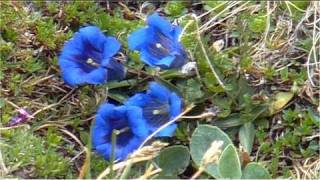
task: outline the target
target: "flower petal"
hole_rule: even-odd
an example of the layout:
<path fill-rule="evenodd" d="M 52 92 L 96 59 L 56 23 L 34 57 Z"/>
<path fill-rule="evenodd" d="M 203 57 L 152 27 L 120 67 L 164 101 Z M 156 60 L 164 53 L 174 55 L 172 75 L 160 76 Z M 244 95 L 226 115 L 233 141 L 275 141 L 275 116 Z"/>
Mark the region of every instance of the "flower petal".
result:
<path fill-rule="evenodd" d="M 152 15 L 148 16 L 147 20 L 147 24 L 151 27 L 155 28 L 160 31 L 167 36 L 171 38 L 172 38 L 172 36 L 171 31 L 173 30 L 173 26 L 172 25 L 169 21 L 158 15 L 158 13 L 153 13 Z"/>
<path fill-rule="evenodd" d="M 105 159 L 108 160 L 110 159 L 110 157 L 112 146 L 110 143 L 104 143 L 106 144 L 101 144 L 95 147 L 95 151 L 104 156 Z"/>
<path fill-rule="evenodd" d="M 129 35 L 128 39 L 128 43 L 129 49 L 134 50 L 140 50 L 141 46 L 145 45 L 148 41 L 150 37 L 150 30 L 149 32 L 148 28 L 142 28 L 136 31 L 135 31 Z"/>
<path fill-rule="evenodd" d="M 122 64 L 118 62 L 114 59 L 112 59 L 108 62 L 110 63 L 106 66 L 107 70 L 107 79 L 108 81 L 115 80 L 120 80 L 124 79 L 126 74 L 126 70 Z"/>
<path fill-rule="evenodd" d="M 138 107 L 134 106 L 125 106 L 127 107 L 127 111 L 128 123 L 131 130 L 133 134 L 134 134 L 139 137 L 145 137 L 148 135 L 148 131 L 146 121 L 143 117 L 142 109 Z"/>
<path fill-rule="evenodd" d="M 179 42 L 179 37 L 182 31 L 182 28 L 179 26 L 174 26 L 173 33 L 172 31 L 173 34 L 172 35 L 173 39 L 175 42 Z"/>
<path fill-rule="evenodd" d="M 169 88 L 168 90 L 165 86 L 158 84 L 160 83 L 155 82 L 151 82 L 149 85 L 149 89 L 148 94 L 149 94 L 154 97 L 157 98 L 162 101 L 168 101 L 169 95 L 170 97 L 170 93 Z"/>
<path fill-rule="evenodd" d="M 169 98 L 170 110 L 170 114 L 172 119 L 179 115 L 181 113 L 182 107 L 182 102 L 180 97 L 175 93 L 171 93 Z"/>
<path fill-rule="evenodd" d="M 107 142 L 108 140 L 106 138 L 107 135 L 111 133 L 111 128 L 109 122 L 104 119 L 99 115 L 97 115 L 95 123 L 93 127 L 92 134 L 93 137 L 92 142 L 93 146 L 96 147 L 102 144 L 108 143 Z"/>
<path fill-rule="evenodd" d="M 172 63 L 174 62 L 176 57 L 171 55 L 169 56 L 167 56 L 163 58 L 159 61 L 154 64 L 160 66 L 164 69 L 167 69 L 171 67 Z"/>
<path fill-rule="evenodd" d="M 91 84 L 99 84 L 104 83 L 107 79 L 107 70 L 105 68 L 99 67 L 101 68 L 98 68 L 94 70 L 93 70 L 85 76 L 86 80 L 86 83 Z"/>
<path fill-rule="evenodd" d="M 113 118 L 115 116 L 113 115 L 115 110 L 114 109 L 116 106 L 112 104 L 108 103 L 103 103 L 105 104 L 100 105 L 97 113 L 98 114 L 103 118 L 105 119 L 109 118 Z"/>
<path fill-rule="evenodd" d="M 116 38 L 112 37 L 107 37 L 106 40 L 105 44 L 104 42 L 103 54 L 103 58 L 101 64 L 102 66 L 106 66 L 108 65 L 110 60 L 111 60 L 110 57 L 114 56 L 120 49 L 121 45 L 119 41 Z"/>
<path fill-rule="evenodd" d="M 105 44 L 107 40 L 106 36 L 102 33 L 98 27 L 94 26 L 88 26 L 80 29 L 79 32 L 82 38 L 85 43 L 86 47 L 91 46 L 97 51 L 103 52 L 102 51 L 104 48 L 104 44 Z"/>
<path fill-rule="evenodd" d="M 128 106 L 136 106 L 143 107 L 147 105 L 148 103 L 149 100 L 150 102 L 150 97 L 148 95 L 140 93 L 136 94 L 128 99 L 124 104 Z"/>
<path fill-rule="evenodd" d="M 145 49 L 142 49 L 140 53 L 140 57 L 143 62 L 152 67 L 155 67 L 155 63 L 160 59 L 155 58 L 150 52 Z"/>
<path fill-rule="evenodd" d="M 84 43 L 81 36 L 79 32 L 76 32 L 72 38 L 66 42 L 61 52 L 61 54 L 60 58 L 64 59 L 73 60 L 74 60 L 74 57 L 81 57 L 81 56 L 83 53 L 84 45 L 83 45 Z"/>
<path fill-rule="evenodd" d="M 143 141 L 143 139 L 138 137 L 133 136 L 132 138 L 128 139 L 128 141 L 126 145 L 122 147 L 121 146 L 116 149 L 115 154 L 116 159 L 122 160 L 126 159 L 129 154 L 133 152 L 140 146 Z"/>
<path fill-rule="evenodd" d="M 116 160 L 122 160 L 126 159 L 128 155 L 138 148 L 143 141 L 143 139 L 136 137 L 133 136 L 128 138 L 128 141 L 125 146 L 116 146 L 115 149 L 115 153 L 114 155 Z M 103 144 L 96 146 L 95 150 L 100 154 L 103 155 L 106 160 L 110 160 L 111 156 L 112 148 L 112 144 L 110 140 L 108 143 Z"/>
<path fill-rule="evenodd" d="M 82 69 L 74 67 L 75 68 L 70 68 L 66 70 L 62 70 L 62 76 L 65 82 L 69 85 L 73 87 L 75 87 L 77 85 L 81 85 L 86 83 L 85 74 Z"/>
<path fill-rule="evenodd" d="M 110 141 L 105 137 L 107 137 L 112 133 L 111 124 L 110 120 L 113 118 L 114 111 L 115 106 L 111 104 L 107 103 L 103 103 L 105 104 L 100 105 L 99 110 L 98 110 L 95 122 L 93 125 L 92 134 L 92 142 L 93 146 L 100 154 L 104 154 L 106 150 L 108 150 L 107 146 L 103 145 L 106 144 Z"/>

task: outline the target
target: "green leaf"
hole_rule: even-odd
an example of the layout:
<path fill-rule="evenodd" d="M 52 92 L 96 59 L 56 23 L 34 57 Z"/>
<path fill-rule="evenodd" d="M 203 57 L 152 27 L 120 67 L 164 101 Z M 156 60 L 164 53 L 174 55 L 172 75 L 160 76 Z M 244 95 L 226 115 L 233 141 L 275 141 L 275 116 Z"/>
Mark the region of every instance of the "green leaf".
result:
<path fill-rule="evenodd" d="M 252 162 L 248 164 L 243 171 L 243 175 L 242 178 L 245 179 L 271 179 L 270 175 L 266 169 L 257 163 L 253 162 Z"/>
<path fill-rule="evenodd" d="M 203 99 L 204 93 L 201 88 L 202 84 L 196 79 L 190 79 L 186 80 L 180 81 L 177 83 L 177 86 L 181 91 L 184 98 L 186 102 L 191 102 L 195 103 L 197 101 L 202 101 Z"/>
<path fill-rule="evenodd" d="M 235 145 L 230 144 L 225 148 L 220 157 L 219 162 L 218 169 L 219 167 L 219 172 L 222 178 L 238 179 L 241 178 L 242 173 L 241 170 L 241 165 L 239 157 L 236 148 L 233 146 Z"/>
<path fill-rule="evenodd" d="M 236 83 L 234 88 L 235 88 L 236 95 L 238 98 L 240 104 L 246 103 L 245 102 L 245 97 L 244 95 L 252 96 L 254 94 L 254 90 L 253 88 L 249 86 L 248 82 L 244 79 L 243 78 L 239 78 Z"/>
<path fill-rule="evenodd" d="M 83 144 L 88 144 L 88 143 L 90 139 L 90 134 L 89 133 L 84 131 L 80 131 L 79 134 L 80 132 L 80 136 L 81 140 L 85 143 Z"/>
<path fill-rule="evenodd" d="M 255 134 L 255 129 L 252 123 L 250 121 L 249 123 L 245 123 L 240 129 L 239 131 L 239 135 L 240 143 L 248 153 L 249 154 L 251 153 L 254 140 Z"/>
<path fill-rule="evenodd" d="M 110 90 L 108 93 L 108 97 L 112 99 L 122 103 L 123 102 L 128 98 L 125 94 L 120 92 L 121 91 L 116 91 Z"/>
<path fill-rule="evenodd" d="M 232 142 L 228 136 L 227 134 L 226 134 L 221 130 L 217 127 L 208 125 L 199 125 L 194 132 L 191 138 L 190 149 L 191 157 L 198 167 L 199 166 L 201 165 L 202 159 L 207 150 L 209 149 L 213 141 L 223 141 L 222 149 L 224 149 L 227 145 L 232 144 Z M 218 166 L 215 164 L 210 164 L 206 167 L 205 172 L 206 172 L 210 175 L 216 178 L 220 177 L 218 169 Z"/>
<path fill-rule="evenodd" d="M 212 98 L 212 100 L 214 104 L 214 105 L 219 107 L 219 111 L 221 111 L 216 115 L 220 118 L 225 118 L 229 116 L 231 112 L 232 99 L 229 98 L 221 95 L 217 95 Z"/>
<path fill-rule="evenodd" d="M 192 52 L 194 51 L 198 44 L 199 43 L 194 43 L 197 42 L 197 38 L 195 34 L 189 34 L 196 31 L 197 27 L 197 23 L 194 18 L 190 15 L 186 15 L 186 16 L 181 17 L 181 21 L 180 25 L 185 29 L 185 34 L 184 32 L 181 38 L 181 42 L 184 46 L 184 47 Z"/>
<path fill-rule="evenodd" d="M 124 87 L 129 87 L 137 84 L 138 82 L 138 80 L 134 79 L 127 79 L 129 80 L 117 81 L 111 81 L 107 83 L 106 84 L 107 88 L 108 86 L 108 90 L 119 88 Z"/>
<path fill-rule="evenodd" d="M 292 1 L 292 4 L 296 5 L 294 6 L 290 4 L 289 5 L 292 11 L 297 9 L 298 8 L 302 9 L 303 10 L 307 9 L 307 8 L 310 3 L 309 1 Z"/>
<path fill-rule="evenodd" d="M 163 149 L 160 153 L 160 154 L 157 159 L 158 164 L 159 166 L 162 170 L 160 174 L 158 174 L 162 177 L 170 177 L 178 175 L 184 172 L 188 165 L 189 165 L 190 159 L 190 154 L 187 147 L 180 145 L 176 145 Z"/>
<path fill-rule="evenodd" d="M 5 103 L 4 98 L 0 98 L 0 108 L 4 107 Z"/>
<path fill-rule="evenodd" d="M 208 72 L 207 71 L 202 79 L 204 83 L 209 90 L 214 93 L 219 93 L 224 92 L 224 90 L 219 84 L 217 80 L 212 73 Z"/>
<path fill-rule="evenodd" d="M 255 120 L 260 116 L 263 116 L 263 113 L 266 112 L 266 111 L 268 107 L 264 105 L 257 105 L 257 106 L 250 108 L 252 109 L 250 113 L 243 112 L 239 113 L 233 113 L 229 115 L 229 116 L 225 118 L 221 118 L 216 121 L 213 122 L 213 125 L 217 126 L 220 128 L 226 128 L 238 126 L 245 124 L 243 123 L 251 122 Z"/>
<path fill-rule="evenodd" d="M 205 5 L 204 9 L 209 11 L 213 9 L 211 8 L 215 8 L 215 12 L 219 13 L 220 12 L 224 10 L 225 10 L 227 2 L 226 4 L 226 1 L 202 1 Z M 228 10 L 227 11 L 228 13 Z"/>
<path fill-rule="evenodd" d="M 252 106 L 248 107 L 249 108 L 251 107 L 250 112 L 246 112 L 246 111 L 240 113 L 240 118 L 242 121 L 243 122 L 251 122 L 255 120 L 260 116 L 263 116 L 263 112 L 264 113 L 268 110 L 268 106 L 264 105 L 256 105 Z"/>
<path fill-rule="evenodd" d="M 165 11 L 166 14 L 170 15 L 176 17 L 174 16 L 178 16 L 180 15 L 186 10 L 185 6 L 185 2 L 173 1 L 169 1 L 165 7 L 164 11 Z"/>
<path fill-rule="evenodd" d="M 269 111 L 271 115 L 274 114 L 280 110 L 293 98 L 294 94 L 291 92 L 280 92 L 276 94 L 275 94 L 273 98 L 273 102 L 271 102 L 269 109 Z"/>
<path fill-rule="evenodd" d="M 160 77 L 163 79 L 171 79 L 179 77 L 177 78 L 183 78 L 186 76 L 180 72 L 182 71 L 180 71 L 176 69 L 168 69 L 170 70 L 166 70 L 162 72 L 160 72 Z"/>
<path fill-rule="evenodd" d="M 314 123 L 318 125 L 320 125 L 320 118 L 319 114 L 315 113 L 310 106 L 308 109 L 308 115 L 309 117 L 313 122 Z"/>
<path fill-rule="evenodd" d="M 251 17 L 249 23 L 248 21 L 248 26 L 251 31 L 258 33 L 260 33 L 264 31 L 267 23 L 267 19 L 265 14 L 261 13 L 261 15 L 255 15 Z"/>
<path fill-rule="evenodd" d="M 232 113 L 234 114 L 230 114 L 227 118 L 222 118 L 218 120 L 213 123 L 214 125 L 219 127 L 220 128 L 227 128 L 232 127 L 239 126 L 245 123 L 246 122 L 243 122 L 240 118 L 240 114 L 238 113 Z"/>

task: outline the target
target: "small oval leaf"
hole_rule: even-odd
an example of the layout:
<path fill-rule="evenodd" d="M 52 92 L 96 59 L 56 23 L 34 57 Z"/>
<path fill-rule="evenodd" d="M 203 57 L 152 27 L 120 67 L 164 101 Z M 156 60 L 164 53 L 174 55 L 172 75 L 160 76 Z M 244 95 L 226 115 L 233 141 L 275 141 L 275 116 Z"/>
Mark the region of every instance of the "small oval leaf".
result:
<path fill-rule="evenodd" d="M 196 165 L 199 166 L 201 165 L 202 159 L 204 155 L 210 147 L 213 141 L 223 141 L 222 150 L 228 145 L 232 143 L 230 139 L 227 134 L 226 134 L 221 130 L 217 127 L 208 125 L 199 125 L 195 130 L 193 134 L 192 135 L 190 146 L 190 150 L 191 156 Z M 205 172 L 206 172 L 210 175 L 216 178 L 220 177 L 218 170 L 218 166 L 215 164 L 210 164 L 206 167 Z"/>
<path fill-rule="evenodd" d="M 273 98 L 274 99 L 272 103 L 270 104 L 269 111 L 271 115 L 279 111 L 280 110 L 293 98 L 294 94 L 291 92 L 280 92 L 276 94 Z"/>
<path fill-rule="evenodd" d="M 245 168 L 243 172 L 243 174 L 242 178 L 245 179 L 271 179 L 270 175 L 266 169 L 257 163 L 253 162 L 251 163 L 249 163 Z"/>
<path fill-rule="evenodd" d="M 225 148 L 220 157 L 218 166 L 219 172 L 222 178 L 238 179 L 241 178 L 242 173 L 241 170 L 241 165 L 239 157 L 236 149 L 232 143 Z"/>
<path fill-rule="evenodd" d="M 252 123 L 250 121 L 249 123 L 246 123 L 240 128 L 239 133 L 239 137 L 240 143 L 244 148 L 249 155 L 251 153 L 254 140 L 255 134 L 255 129 Z"/>
<path fill-rule="evenodd" d="M 190 154 L 187 147 L 180 145 L 175 145 L 170 147 L 169 147 L 162 150 L 159 155 L 157 159 L 158 164 L 159 166 L 162 170 L 160 174 L 161 177 L 169 177 L 176 176 L 184 172 L 188 165 L 189 165 L 190 159 Z"/>

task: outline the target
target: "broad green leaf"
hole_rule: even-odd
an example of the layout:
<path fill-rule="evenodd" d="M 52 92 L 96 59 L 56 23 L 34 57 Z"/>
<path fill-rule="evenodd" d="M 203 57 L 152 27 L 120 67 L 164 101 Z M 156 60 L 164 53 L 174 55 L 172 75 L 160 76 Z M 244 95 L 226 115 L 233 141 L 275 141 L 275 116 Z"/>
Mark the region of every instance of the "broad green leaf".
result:
<path fill-rule="evenodd" d="M 225 118 L 229 116 L 231 112 L 232 99 L 229 98 L 221 95 L 222 96 L 217 95 L 219 96 L 214 96 L 212 99 L 212 100 L 214 104 L 214 105 L 219 107 L 219 111 L 221 111 L 216 115 L 220 118 Z"/>
<path fill-rule="evenodd" d="M 190 147 L 191 156 L 193 160 L 196 164 L 198 166 L 200 166 L 204 155 L 206 152 L 210 147 L 213 141 L 223 141 L 222 150 L 228 145 L 233 143 L 230 139 L 227 134 L 226 134 L 221 130 L 217 127 L 209 125 L 199 125 L 196 129 L 192 135 Z M 210 175 L 216 178 L 220 177 L 218 169 L 218 166 L 215 164 L 210 164 L 206 167 L 205 171 Z"/>
<path fill-rule="evenodd" d="M 123 102 L 128 98 L 126 94 L 122 93 L 119 91 L 114 90 L 110 90 L 108 93 L 108 97 L 112 99 L 122 103 Z"/>
<path fill-rule="evenodd" d="M 240 113 L 240 118 L 242 121 L 243 122 L 251 122 L 257 119 L 258 117 L 263 115 L 263 113 L 267 112 L 268 108 L 268 106 L 264 105 L 256 105 L 252 106 L 252 107 L 250 112 L 243 111 L 245 112 L 241 113 L 243 112 Z"/>
<path fill-rule="evenodd" d="M 243 123 L 251 122 L 257 119 L 260 115 L 262 116 L 265 111 L 266 113 L 267 108 L 268 107 L 263 105 L 259 105 L 255 107 L 254 106 L 250 113 L 242 113 L 244 114 L 238 113 L 234 113 L 225 118 L 221 118 L 216 121 L 213 122 L 213 125 L 217 126 L 220 128 L 226 128 L 238 126 L 245 124 Z"/>
<path fill-rule="evenodd" d="M 232 143 L 225 148 L 220 157 L 218 166 L 219 172 L 222 178 L 238 179 L 241 178 L 242 173 L 241 170 L 241 165 L 239 157 L 236 149 Z"/>
<path fill-rule="evenodd" d="M 212 123 L 214 124 L 214 125 L 219 127 L 220 128 L 225 128 L 239 126 L 245 123 L 246 122 L 243 122 L 240 118 L 240 114 L 238 113 L 232 113 L 234 114 L 230 114 L 227 118 L 222 118 Z"/>
<path fill-rule="evenodd" d="M 201 88 L 202 85 L 201 84 L 198 79 L 188 79 L 187 81 L 183 80 L 184 81 L 178 81 L 177 86 L 181 91 L 184 98 L 186 102 L 192 102 L 194 103 L 198 101 L 203 101 L 204 97 L 203 99 L 204 94 Z"/>
<path fill-rule="evenodd" d="M 316 124 L 320 125 L 320 115 L 314 112 L 310 106 L 308 109 L 308 115 L 312 121 Z"/>
<path fill-rule="evenodd" d="M 162 177 L 169 177 L 176 176 L 184 172 L 190 161 L 190 154 L 188 150 L 189 149 L 184 146 L 180 145 L 176 145 L 164 149 L 159 153 L 161 154 L 157 157 L 157 161 L 159 166 L 162 170 L 160 174 L 158 174 Z"/>
<path fill-rule="evenodd" d="M 245 103 L 245 97 L 244 95 L 252 96 L 254 94 L 254 90 L 250 85 L 249 87 L 248 81 L 243 78 L 240 78 L 235 80 L 234 79 L 235 83 L 233 85 L 234 92 L 230 92 L 232 93 L 236 96 L 238 100 L 240 105 L 244 103 Z"/>
<path fill-rule="evenodd" d="M 273 102 L 271 102 L 269 109 L 269 111 L 271 115 L 279 111 L 280 110 L 293 98 L 294 94 L 291 92 L 280 92 L 276 94 L 273 98 Z"/>
<path fill-rule="evenodd" d="M 239 133 L 240 144 L 242 145 L 248 154 L 250 154 L 251 153 L 254 140 L 255 134 L 255 129 L 252 123 L 250 122 L 248 123 L 246 123 L 240 128 Z"/>
<path fill-rule="evenodd" d="M 248 164 L 247 165 L 243 171 L 243 175 L 242 178 L 245 179 L 271 179 L 270 175 L 266 169 L 257 163 L 253 162 L 252 162 Z"/>
<path fill-rule="evenodd" d="M 176 69 L 171 69 L 161 72 L 160 77 L 163 79 L 171 79 L 179 77 L 177 78 L 183 78 L 186 76 L 180 72 L 182 71 L 180 71 Z"/>

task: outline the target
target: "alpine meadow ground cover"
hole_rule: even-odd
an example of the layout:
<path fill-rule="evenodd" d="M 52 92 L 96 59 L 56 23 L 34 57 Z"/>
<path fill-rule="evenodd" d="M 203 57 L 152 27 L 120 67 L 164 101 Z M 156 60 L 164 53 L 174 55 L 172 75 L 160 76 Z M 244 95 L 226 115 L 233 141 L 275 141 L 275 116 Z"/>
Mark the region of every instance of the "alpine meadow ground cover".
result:
<path fill-rule="evenodd" d="M 319 113 L 320 79 L 319 59 L 320 55 L 320 3 L 316 1 L 196 1 L 76 1 L 72 2 L 48 1 L 1 1 L 0 22 L 0 70 L 1 87 L 0 107 L 1 111 L 0 134 L 0 178 L 57 178 L 124 179 L 128 178 L 159 179 L 210 179 L 214 178 L 249 179 L 291 178 L 304 179 L 319 179 L 320 163 L 319 157 L 320 119 Z"/>

